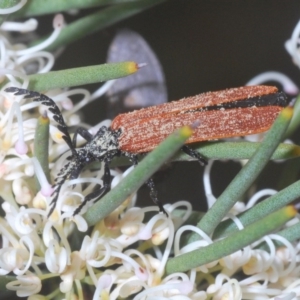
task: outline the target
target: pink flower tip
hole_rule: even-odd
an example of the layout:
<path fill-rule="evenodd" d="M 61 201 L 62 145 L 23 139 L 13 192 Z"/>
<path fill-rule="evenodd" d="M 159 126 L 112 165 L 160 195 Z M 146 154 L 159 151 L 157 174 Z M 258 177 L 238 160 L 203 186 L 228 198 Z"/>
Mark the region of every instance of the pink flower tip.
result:
<path fill-rule="evenodd" d="M 41 194 L 46 197 L 50 197 L 53 193 L 54 192 L 54 188 L 49 184 L 44 184 L 46 185 L 42 186 L 41 190 Z"/>
<path fill-rule="evenodd" d="M 53 20 L 53 27 L 56 29 L 63 27 L 64 23 L 64 18 L 62 14 L 59 14 L 55 15 L 55 16 Z"/>
<path fill-rule="evenodd" d="M 148 279 L 148 273 L 144 268 L 138 267 L 140 268 L 135 269 L 135 274 L 140 280 L 145 281 Z"/>
<path fill-rule="evenodd" d="M 184 281 L 179 284 L 178 285 L 178 289 L 180 292 L 181 293 L 186 295 L 190 293 L 193 289 L 193 284 L 189 281 Z"/>
<path fill-rule="evenodd" d="M 146 227 L 142 229 L 139 233 L 139 238 L 142 240 L 148 240 L 152 237 L 152 233 L 150 229 L 149 231 L 149 228 Z"/>
<path fill-rule="evenodd" d="M 24 141 L 18 140 L 15 144 L 15 150 L 16 150 L 18 154 L 22 155 L 27 153 L 28 151 L 28 147 L 26 143 Z"/>
<path fill-rule="evenodd" d="M 293 85 L 286 85 L 283 87 L 285 92 L 288 94 L 293 95 L 297 95 L 299 94 L 299 90 L 297 86 Z"/>
<path fill-rule="evenodd" d="M 108 288 L 111 285 L 112 281 L 112 276 L 110 275 L 104 274 L 106 275 L 103 275 L 99 278 L 97 286 L 98 285 L 100 285 L 104 290 L 104 288 Z"/>

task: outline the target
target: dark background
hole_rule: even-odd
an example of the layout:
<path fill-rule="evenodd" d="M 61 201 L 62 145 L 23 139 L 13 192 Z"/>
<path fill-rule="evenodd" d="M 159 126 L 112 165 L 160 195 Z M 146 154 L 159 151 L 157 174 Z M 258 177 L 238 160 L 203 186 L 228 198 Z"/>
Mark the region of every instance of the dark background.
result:
<path fill-rule="evenodd" d="M 299 69 L 294 65 L 284 47 L 284 42 L 289 39 L 300 17 L 300 1 L 276 0 L 253 1 L 247 0 L 237 1 L 172 0 L 164 3 L 70 45 L 56 62 L 55 69 L 61 69 L 105 63 L 107 49 L 116 32 L 120 29 L 127 28 L 137 31 L 145 38 L 157 55 L 163 67 L 168 88 L 169 100 L 173 100 L 203 92 L 244 85 L 250 79 L 261 72 L 271 70 L 283 72 L 298 83 Z M 199 208 L 205 201 L 203 191 L 202 174 L 203 170 L 197 162 L 189 163 L 173 163 L 166 171 L 156 175 L 155 179 L 158 185 L 160 199 L 166 203 L 184 199 L 192 201 L 195 208 Z M 219 195 L 240 168 L 239 164 L 233 162 L 227 163 L 218 162 L 213 170 L 215 195 Z M 89 123 L 96 124 L 105 117 L 104 105 L 99 100 L 85 108 L 84 113 Z M 276 187 L 276 181 L 281 167 L 271 163 L 261 177 L 260 185 L 267 187 Z M 142 188 L 140 192 L 140 202 L 149 199 L 147 188 Z M 95 10 L 80 11 L 80 15 L 85 15 Z M 68 22 L 78 17 L 65 16 Z M 92 85 L 87 87 L 92 91 L 97 87 Z"/>

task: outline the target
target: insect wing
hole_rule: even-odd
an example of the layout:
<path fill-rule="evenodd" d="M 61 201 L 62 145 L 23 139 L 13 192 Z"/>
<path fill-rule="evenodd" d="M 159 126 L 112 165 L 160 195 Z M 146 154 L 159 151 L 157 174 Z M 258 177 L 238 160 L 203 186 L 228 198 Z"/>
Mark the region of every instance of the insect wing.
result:
<path fill-rule="evenodd" d="M 267 107 L 254 107 L 234 109 L 208 111 L 204 113 L 199 111 L 174 115 L 168 115 L 139 120 L 133 123 L 128 123 L 121 126 L 123 132 L 119 139 L 119 147 L 124 151 L 139 153 L 151 151 L 170 134 L 175 130 L 185 125 L 199 121 L 199 125 L 194 131 L 193 136 L 186 142 L 188 143 L 240 136 L 248 135 L 263 132 L 269 129 L 281 110 L 283 109 L 278 106 L 271 106 Z"/>
<path fill-rule="evenodd" d="M 158 116 L 167 117 L 166 115 L 171 115 L 189 111 L 198 110 L 209 106 L 222 105 L 222 104 L 237 101 L 242 101 L 246 99 L 272 94 L 277 92 L 277 88 L 272 86 L 245 86 L 243 87 L 235 88 L 214 92 L 203 93 L 196 96 L 185 98 L 180 100 L 146 108 L 123 114 L 118 115 L 113 121 L 111 125 L 112 129 L 116 130 L 124 125 L 128 123 L 133 123 L 141 119 L 154 118 Z M 186 123 L 183 125 L 189 125 L 192 123 Z"/>

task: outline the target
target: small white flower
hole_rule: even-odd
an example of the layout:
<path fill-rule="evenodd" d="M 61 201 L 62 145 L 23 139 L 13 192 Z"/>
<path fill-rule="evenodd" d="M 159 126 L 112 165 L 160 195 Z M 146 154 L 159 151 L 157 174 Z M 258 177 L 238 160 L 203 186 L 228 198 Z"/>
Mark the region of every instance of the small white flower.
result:
<path fill-rule="evenodd" d="M 299 68 L 300 64 L 300 60 L 299 45 L 300 27 L 300 20 L 294 29 L 294 30 L 290 39 L 286 41 L 285 46 L 286 49 L 291 56 L 293 60 L 293 61 Z"/>
<path fill-rule="evenodd" d="M 79 252 L 76 251 L 71 253 L 71 261 L 70 263 L 65 270 L 60 276 L 62 280 L 62 281 L 60 285 L 60 289 L 62 293 L 66 293 L 70 291 L 72 287 L 74 279 L 75 280 L 81 280 L 84 278 L 85 274 L 85 265 L 84 261 L 80 258 Z"/>
<path fill-rule="evenodd" d="M 270 266 L 272 262 L 272 260 L 270 260 L 270 254 L 263 250 L 262 250 L 256 249 L 258 250 L 252 250 L 250 259 L 247 263 L 243 265 L 243 272 L 248 275 L 254 274 L 257 273 L 262 273 L 267 271 Z"/>
<path fill-rule="evenodd" d="M 111 245 L 110 240 L 111 239 L 99 237 L 99 231 L 95 231 L 91 239 L 89 236 L 85 236 L 79 254 L 82 260 L 88 261 L 86 262 L 94 267 L 101 267 L 107 264 L 111 257 L 111 247 L 116 245 Z M 122 248 L 119 246 L 117 249 L 120 251 Z"/>
<path fill-rule="evenodd" d="M 231 279 L 225 275 L 223 274 L 218 274 L 216 278 L 215 283 L 210 285 L 207 289 L 207 293 L 215 300 L 221 299 L 240 300 L 242 299 L 242 291 L 240 286 L 237 280 L 235 279 Z"/>
<path fill-rule="evenodd" d="M 111 287 L 112 283 L 112 276 L 104 274 L 100 277 L 99 278 L 97 283 L 95 292 L 93 298 L 93 300 L 98 300 L 101 295 L 101 299 L 109 299 L 108 289 Z"/>
<path fill-rule="evenodd" d="M 46 251 L 45 254 L 45 262 L 47 267 L 50 272 L 55 273 L 61 274 L 65 269 L 67 265 L 67 252 L 65 248 L 64 247 L 60 247 L 57 241 L 56 240 L 52 240 L 49 244 L 49 246 Z"/>
<path fill-rule="evenodd" d="M 111 295 L 110 293 L 111 299 L 116 299 L 117 297 L 126 298 L 139 292 L 144 288 L 147 288 L 147 285 L 142 281 L 135 278 L 128 278 L 130 279 L 123 280 L 123 282 L 118 285 L 111 293 Z"/>
<path fill-rule="evenodd" d="M 36 276 L 30 272 L 25 273 L 27 274 L 17 276 L 17 280 L 9 283 L 6 286 L 7 289 L 16 291 L 18 297 L 25 297 L 39 293 L 42 287 L 41 280 Z"/>
<path fill-rule="evenodd" d="M 220 260 L 220 265 L 224 266 L 228 271 L 230 274 L 235 272 L 241 267 L 245 265 L 249 262 L 251 255 L 251 251 L 250 247 L 246 247 L 242 250 L 240 250 L 231 254 L 231 255 L 225 257 Z"/>
<path fill-rule="evenodd" d="M 42 192 L 38 192 L 33 199 L 32 202 L 33 207 L 39 209 L 46 210 L 47 206 L 48 206 L 46 197 L 45 196 L 40 193 Z"/>
<path fill-rule="evenodd" d="M 137 208 L 138 207 L 134 207 L 129 209 L 124 213 L 124 214 L 122 218 L 119 223 L 119 226 L 121 231 L 124 235 L 131 236 L 136 235 L 144 225 L 142 222 L 144 219 L 144 214 L 141 209 Z M 109 217 L 113 216 L 111 214 Z"/>
<path fill-rule="evenodd" d="M 33 195 L 28 184 L 24 179 L 20 178 L 15 180 L 14 180 L 12 185 L 13 191 L 15 195 L 16 200 L 20 205 L 24 205 L 27 204 L 32 201 Z"/>

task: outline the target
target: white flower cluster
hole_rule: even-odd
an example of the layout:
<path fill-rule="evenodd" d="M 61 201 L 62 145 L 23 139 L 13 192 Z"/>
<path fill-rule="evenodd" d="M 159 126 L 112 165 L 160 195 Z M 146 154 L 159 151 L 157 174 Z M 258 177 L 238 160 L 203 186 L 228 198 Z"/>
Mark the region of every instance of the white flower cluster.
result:
<path fill-rule="evenodd" d="M 300 269 L 299 258 L 300 243 L 296 243 L 292 244 L 284 238 L 275 234 L 270 234 L 243 249 L 210 264 L 199 268 L 203 273 L 207 273 L 217 270 L 217 275 L 213 284 L 209 285 L 206 291 L 208 295 L 213 295 L 212 299 L 272 299 L 276 300 L 283 299 L 300 299 L 300 281 L 298 278 Z M 266 189 L 257 192 L 252 196 L 246 204 L 240 202 L 236 203 L 228 215 L 235 223 L 238 228 L 242 230 L 243 226 L 236 215 L 247 210 L 264 197 L 276 194 L 276 190 Z M 209 208 L 213 205 L 216 199 L 212 193 L 210 174 L 213 163 L 209 162 L 205 169 L 204 178 L 204 185 Z M 200 242 L 202 247 L 211 244 L 213 240 L 198 230 L 198 233 L 202 239 Z M 266 243 L 268 250 L 262 250 L 258 247 L 262 242 Z M 186 252 L 192 251 L 191 244 L 180 250 Z M 276 249 L 275 245 L 278 241 L 286 246 Z M 296 218 L 289 222 L 289 226 L 300 221 Z M 184 226 L 179 229 L 183 230 Z"/>
<path fill-rule="evenodd" d="M 72 211 L 96 184 L 102 184 L 101 178 L 103 172 L 86 170 L 82 177 L 86 179 L 87 187 L 83 190 L 81 186 L 83 179 L 74 180 L 65 184 L 60 194 L 58 208 L 50 218 L 46 217 L 52 188 L 43 175 L 38 162 L 32 158 L 34 135 L 38 116 L 46 110 L 43 106 L 38 108 L 43 111 L 37 111 L 38 104 L 4 92 L 5 87 L 14 86 L 26 88 L 29 82 L 26 74 L 48 72 L 54 64 L 54 56 L 50 53 L 42 50 L 56 39 L 63 25 L 63 18 L 57 15 L 54 19 L 54 30 L 52 35 L 41 44 L 28 49 L 24 44 L 13 44 L 9 31 L 18 31 L 24 33 L 35 30 L 37 23 L 34 19 L 23 23 L 5 22 L 0 26 L 0 74 L 2 83 L 0 95 L 0 193 L 4 215 L 0 220 L 1 245 L 0 254 L 0 280 L 11 274 L 15 279 L 6 284 L 8 290 L 16 291 L 17 296 L 32 299 L 50 299 L 55 298 L 74 299 L 107 299 L 132 298 L 136 300 L 143 299 L 191 299 L 195 300 L 210 299 L 270 299 L 283 300 L 300 299 L 299 259 L 300 255 L 300 244 L 292 244 L 277 235 L 269 235 L 263 239 L 269 247 L 269 251 L 256 249 L 260 241 L 219 260 L 184 273 L 164 274 L 165 267 L 170 256 L 175 256 L 201 248 L 214 242 L 195 226 L 181 225 L 192 215 L 192 208 L 188 202 L 182 201 L 164 207 L 170 215 L 157 214 L 157 207 L 133 208 L 134 195 L 111 214 L 93 227 L 89 229 L 85 220 L 79 215 L 72 217 Z M 98 92 L 91 96 L 87 90 L 75 89 L 71 91 L 55 90 L 47 93 L 60 107 L 68 125 L 80 124 L 80 119 L 74 112 L 95 97 L 99 96 Z M 68 150 L 54 121 L 50 124 L 50 163 L 52 180 L 65 162 Z M 211 164 L 206 167 L 204 182 L 209 208 L 215 200 L 210 185 L 210 176 Z M 191 232 L 196 232 L 202 239 L 182 247 L 180 241 Z M 116 185 L 132 168 L 123 174 L 112 171 L 113 178 L 112 186 Z M 74 107 L 70 97 L 75 94 L 83 94 L 83 101 Z M 248 202 L 252 205 L 261 197 L 275 191 L 263 191 L 256 195 Z M 234 215 L 248 208 L 240 203 L 230 212 Z M 38 176 L 42 191 L 35 191 L 34 175 Z M 24 0 L 11 10 L 0 10 L 2 14 L 9 13 L 25 4 Z M 276 249 L 273 241 L 279 241 L 287 247 Z M 238 227 L 243 228 L 237 217 L 232 216 Z M 107 83 L 101 90 L 101 95 L 111 83 Z M 291 44 L 288 52 L 297 54 L 297 51 L 291 51 Z M 97 130 L 103 123 L 90 130 Z M 177 215 L 180 207 L 181 214 Z M 74 185 L 74 189 L 67 188 Z"/>

